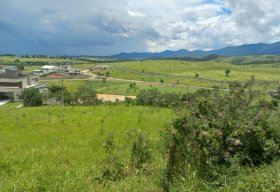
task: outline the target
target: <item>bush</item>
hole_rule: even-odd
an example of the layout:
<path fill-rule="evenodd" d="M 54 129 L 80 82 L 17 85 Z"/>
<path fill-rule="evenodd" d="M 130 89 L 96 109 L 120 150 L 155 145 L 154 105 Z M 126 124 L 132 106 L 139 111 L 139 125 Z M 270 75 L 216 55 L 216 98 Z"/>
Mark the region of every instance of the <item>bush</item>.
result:
<path fill-rule="evenodd" d="M 75 95 L 75 100 L 77 104 L 88 105 L 95 105 L 99 103 L 99 101 L 97 97 L 97 95 L 92 83 L 89 81 L 87 81 L 79 87 L 78 88 Z"/>
<path fill-rule="evenodd" d="M 131 162 L 134 168 L 143 168 L 145 164 L 149 162 L 151 158 L 151 148 L 149 139 L 145 136 L 143 135 L 141 131 L 138 131 L 135 136 L 135 140 L 133 141 L 131 155 Z"/>
<path fill-rule="evenodd" d="M 99 182 L 105 183 L 109 181 L 117 181 L 123 179 L 125 176 L 126 178 L 126 173 L 124 164 L 121 160 L 119 156 L 117 150 L 116 152 L 116 147 L 114 138 L 112 134 L 108 134 L 106 139 L 103 145 L 106 151 L 106 156 L 104 160 L 102 162 L 102 172 L 101 176 L 96 178 Z"/>
<path fill-rule="evenodd" d="M 138 93 L 137 98 L 137 102 L 135 102 L 139 105 L 158 106 L 157 105 L 158 99 L 161 93 L 156 89 L 151 89 L 147 90 L 142 90 Z"/>
<path fill-rule="evenodd" d="M 19 99 L 22 99 L 23 101 L 23 105 L 26 107 L 37 106 L 41 106 L 43 102 L 43 98 L 42 94 L 39 93 L 39 90 L 38 90 L 34 88 L 27 88 L 29 89 L 24 89 L 21 93 L 20 95 L 19 93 Z"/>
<path fill-rule="evenodd" d="M 135 102 L 139 105 L 157 106 L 160 107 L 175 107 L 180 105 L 181 101 L 181 99 L 179 95 L 174 93 L 165 93 L 163 94 L 156 89 L 151 89 L 147 90 L 142 90 L 138 93 L 137 98 L 137 102 Z"/>
<path fill-rule="evenodd" d="M 246 91 L 248 85 L 242 86 L 235 83 L 230 86 L 230 91 L 225 95 L 217 95 L 217 92 L 204 91 L 185 97 L 187 109 L 173 121 L 171 126 L 166 133 L 165 142 L 168 143 L 167 162 L 167 179 L 171 179 L 174 177 L 186 177 L 190 174 L 196 174 L 200 178 L 210 181 L 216 180 L 222 174 L 222 170 L 226 167 L 243 166 L 257 166 L 265 163 L 269 163 L 280 157 L 280 135 L 276 131 L 277 124 L 270 122 L 270 116 L 275 112 L 264 102 L 260 102 L 256 104 L 250 91 Z"/>
<path fill-rule="evenodd" d="M 161 94 L 158 99 L 157 106 L 164 107 L 175 107 L 180 105 L 180 96 L 174 93 L 164 93 L 166 94 Z"/>
<path fill-rule="evenodd" d="M 133 99 L 129 97 L 125 97 L 125 101 L 127 105 L 130 105 L 134 103 L 134 100 Z"/>
<path fill-rule="evenodd" d="M 228 77 L 231 71 L 228 67 L 226 70 L 225 68 L 225 76 L 227 76 Z"/>
<path fill-rule="evenodd" d="M 278 100 L 273 99 L 271 102 L 274 107 L 278 107 Z"/>

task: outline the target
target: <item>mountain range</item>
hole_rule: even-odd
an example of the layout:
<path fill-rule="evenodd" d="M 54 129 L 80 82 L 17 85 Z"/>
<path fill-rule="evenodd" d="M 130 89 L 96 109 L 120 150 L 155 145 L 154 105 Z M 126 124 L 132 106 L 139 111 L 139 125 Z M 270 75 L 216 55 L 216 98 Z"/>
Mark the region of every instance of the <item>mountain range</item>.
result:
<path fill-rule="evenodd" d="M 153 52 L 155 53 L 147 52 L 142 52 L 122 53 L 111 56 L 113 57 L 123 59 L 149 59 L 164 58 L 185 57 L 204 57 L 208 55 L 232 56 L 238 56 L 259 55 L 280 55 L 280 42 L 275 42 L 277 43 L 267 44 L 263 43 L 255 44 L 246 44 L 239 46 L 231 46 L 220 49 L 212 50 L 208 51 L 198 50 L 190 51 L 185 49 L 181 49 L 177 51 L 166 50 L 162 52 Z"/>

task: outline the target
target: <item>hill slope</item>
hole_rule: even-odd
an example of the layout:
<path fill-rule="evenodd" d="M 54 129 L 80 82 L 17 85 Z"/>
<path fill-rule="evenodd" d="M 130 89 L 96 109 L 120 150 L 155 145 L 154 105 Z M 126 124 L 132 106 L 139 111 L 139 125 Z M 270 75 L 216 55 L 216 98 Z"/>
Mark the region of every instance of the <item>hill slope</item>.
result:
<path fill-rule="evenodd" d="M 202 57 L 213 54 L 224 56 L 236 56 L 257 55 L 280 55 L 280 42 L 275 42 L 277 43 L 267 44 L 262 43 L 256 44 L 249 44 L 238 46 L 231 47 L 227 47 L 220 49 L 208 51 L 197 50 L 191 51 L 185 49 L 181 49 L 177 51 L 172 51 L 168 50 L 161 52 L 157 52 L 153 53 L 149 52 L 143 52 L 123 53 L 117 54 L 112 56 L 112 57 L 121 58 L 132 59 L 139 58 L 137 59 L 154 58 L 161 58 L 182 57 Z"/>

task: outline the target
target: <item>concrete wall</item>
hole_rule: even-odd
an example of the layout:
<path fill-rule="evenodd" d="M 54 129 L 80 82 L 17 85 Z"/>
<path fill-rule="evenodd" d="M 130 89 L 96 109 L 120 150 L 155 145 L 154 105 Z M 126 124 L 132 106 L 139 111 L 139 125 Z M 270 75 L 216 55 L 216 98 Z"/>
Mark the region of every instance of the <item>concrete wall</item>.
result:
<path fill-rule="evenodd" d="M 19 101 L 20 99 L 19 100 L 18 96 L 22 91 L 24 89 L 18 88 L 6 88 L 0 87 L 0 92 L 5 94 L 6 96 L 15 101 Z"/>
<path fill-rule="evenodd" d="M 20 74 L 22 74 L 22 70 L 16 69 L 6 69 L 5 72 L 7 78 L 16 78 L 20 77 Z"/>

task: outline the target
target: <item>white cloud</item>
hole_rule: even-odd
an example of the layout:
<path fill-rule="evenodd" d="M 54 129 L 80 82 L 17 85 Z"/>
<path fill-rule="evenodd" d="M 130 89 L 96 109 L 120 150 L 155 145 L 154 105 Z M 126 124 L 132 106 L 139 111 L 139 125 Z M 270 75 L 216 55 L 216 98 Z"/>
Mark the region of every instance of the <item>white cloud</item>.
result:
<path fill-rule="evenodd" d="M 19 53 L 34 52 L 57 54 L 100 54 L 105 55 L 125 51 L 129 52 L 136 51 L 161 51 L 167 49 L 174 50 L 184 48 L 192 50 L 197 49 L 210 49 L 219 48 L 230 45 L 237 45 L 246 43 L 269 42 L 280 41 L 280 13 L 278 9 L 280 5 L 280 0 L 260 1 L 254 0 L 149 0 L 130 1 L 126 0 L 105 0 L 101 1 L 95 0 L 47 0 L 1 0 L 0 13 L 0 44 L 7 44 L 10 40 L 9 50 L 2 46 L 0 52 L 15 52 Z M 11 36 L 17 40 L 10 41 Z"/>
<path fill-rule="evenodd" d="M 140 12 L 128 10 L 127 12 L 130 17 L 142 17 L 142 18 L 146 17 L 146 15 Z"/>

